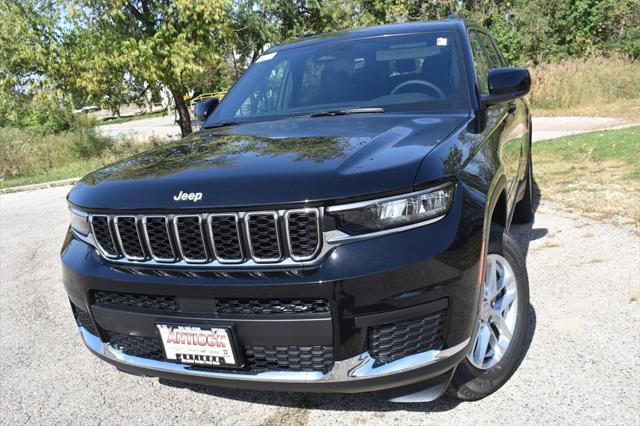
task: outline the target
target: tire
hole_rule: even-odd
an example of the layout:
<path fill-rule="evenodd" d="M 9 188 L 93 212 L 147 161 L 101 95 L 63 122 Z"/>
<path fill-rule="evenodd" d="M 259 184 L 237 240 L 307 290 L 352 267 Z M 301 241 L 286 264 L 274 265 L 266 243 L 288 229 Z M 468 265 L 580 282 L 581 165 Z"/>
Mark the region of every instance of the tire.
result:
<path fill-rule="evenodd" d="M 531 155 L 530 155 L 527 163 L 526 178 L 526 184 L 525 193 L 523 199 L 517 203 L 514 211 L 513 222 L 521 224 L 533 222 L 535 214 L 533 196 L 533 175 Z"/>
<path fill-rule="evenodd" d="M 472 344 L 466 357 L 458 366 L 447 390 L 449 396 L 466 401 L 473 401 L 481 399 L 493 393 L 505 384 L 519 366 L 525 347 L 528 325 L 529 301 L 529 288 L 525 260 L 517 244 L 506 230 L 497 226 L 491 233 L 487 259 L 485 263 L 486 277 L 479 303 L 478 319 L 472 338 Z M 492 320 L 485 320 L 486 309 L 498 309 L 503 306 L 511 306 L 508 316 L 500 324 L 506 324 L 515 316 L 515 322 L 512 329 L 511 337 L 505 348 L 498 350 L 486 350 L 486 356 L 473 357 L 482 351 L 476 349 L 482 346 L 479 339 L 483 325 L 493 330 Z M 516 294 L 507 298 L 511 284 L 503 286 L 505 290 L 502 296 L 496 296 L 496 308 L 487 308 L 493 304 L 484 302 L 484 291 L 490 272 L 490 258 L 495 265 L 500 258 L 506 261 L 515 279 Z M 496 331 L 489 331 L 493 342 L 504 341 L 509 334 Z M 508 273 L 504 273 L 504 267 L 502 277 L 504 282 L 510 282 Z M 514 297 L 510 303 L 502 304 L 510 297 Z M 487 363 L 479 368 L 479 359 Z M 500 334 L 500 340 L 495 339 L 496 334 Z M 496 318 L 494 314 L 488 318 Z M 496 270 L 501 271 L 498 265 Z M 493 357 L 489 356 L 493 352 Z"/>

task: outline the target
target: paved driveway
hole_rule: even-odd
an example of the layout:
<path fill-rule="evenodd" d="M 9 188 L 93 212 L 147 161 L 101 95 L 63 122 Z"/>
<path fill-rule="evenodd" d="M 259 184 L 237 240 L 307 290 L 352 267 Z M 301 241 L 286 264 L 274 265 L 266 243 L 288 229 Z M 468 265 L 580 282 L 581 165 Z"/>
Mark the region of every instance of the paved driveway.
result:
<path fill-rule="evenodd" d="M 481 402 L 459 404 L 447 397 L 429 404 L 395 405 L 364 395 L 357 396 L 263 393 L 190 386 L 121 374 L 85 350 L 77 333 L 61 281 L 58 253 L 68 221 L 64 197 L 70 187 L 60 187 L 0 196 L 0 424 L 33 423 L 190 424 L 209 423 L 232 424 L 328 423 L 335 424 L 473 424 L 572 423 L 640 424 L 640 302 L 630 302 L 630 295 L 640 294 L 640 238 L 629 230 L 611 226 L 559 211 L 555 206 L 542 204 L 534 225 L 513 228 L 527 257 L 531 287 L 530 347 L 520 368 L 504 388 Z"/>

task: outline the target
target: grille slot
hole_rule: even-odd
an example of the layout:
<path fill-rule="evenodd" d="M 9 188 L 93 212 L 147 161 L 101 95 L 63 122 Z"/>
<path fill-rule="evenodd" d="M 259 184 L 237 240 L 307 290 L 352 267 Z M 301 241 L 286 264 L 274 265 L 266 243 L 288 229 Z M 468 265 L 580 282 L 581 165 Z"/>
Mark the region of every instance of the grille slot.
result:
<path fill-rule="evenodd" d="M 127 259 L 134 260 L 143 260 L 145 255 L 137 228 L 137 220 L 135 216 L 118 216 L 114 218 L 114 223 L 121 250 Z"/>
<path fill-rule="evenodd" d="M 429 350 L 440 348 L 442 344 L 441 338 L 442 330 L 444 323 L 445 311 L 441 311 L 419 319 L 400 321 L 395 323 L 372 327 L 370 331 L 369 352 L 374 359 L 381 363 L 387 363 L 404 357 L 410 355 Z"/>
<path fill-rule="evenodd" d="M 292 258 L 297 261 L 301 261 L 308 260 L 314 257 L 320 247 L 319 217 L 319 213 L 317 209 L 306 209 L 304 210 L 296 210 L 288 211 L 285 217 L 289 248 L 290 253 Z"/>
<path fill-rule="evenodd" d="M 167 218 L 163 216 L 149 216 L 143 218 L 143 228 L 148 249 L 153 259 L 162 262 L 169 262 L 174 261 L 176 257 L 170 235 L 170 228 Z"/>
<path fill-rule="evenodd" d="M 92 215 L 90 218 L 94 237 L 102 254 L 109 258 L 114 258 L 118 256 L 110 226 L 108 216 L 96 216 Z"/>
<path fill-rule="evenodd" d="M 212 246 L 216 259 L 222 263 L 235 263 L 243 261 L 243 253 L 237 214 L 216 214 L 210 216 L 208 220 L 209 229 L 212 240 Z"/>
<path fill-rule="evenodd" d="M 245 346 L 246 363 L 250 370 L 277 370 L 300 371 L 318 371 L 327 372 L 334 364 L 333 347 L 329 346 Z"/>
<path fill-rule="evenodd" d="M 261 300 L 239 299 L 215 299 L 216 312 L 219 314 L 240 314 L 244 315 L 251 314 L 264 314 L 268 315 L 275 314 L 324 314 L 330 312 L 329 305 L 327 301 L 323 299 L 301 299 L 279 300 Z"/>
<path fill-rule="evenodd" d="M 245 220 L 251 255 L 254 261 L 263 263 L 270 262 L 276 262 L 280 260 L 282 256 L 280 245 L 279 231 L 278 226 L 278 216 L 277 212 L 260 212 L 256 213 L 250 213 L 245 216 Z"/>
<path fill-rule="evenodd" d="M 113 292 L 98 290 L 93 293 L 94 297 L 95 303 L 99 305 L 105 305 L 123 307 L 168 311 L 179 311 L 179 306 L 175 297 L 171 296 L 153 295 Z"/>
<path fill-rule="evenodd" d="M 202 231 L 202 218 L 197 214 L 192 216 L 177 216 L 173 219 L 179 248 L 185 261 L 195 263 L 205 263 L 208 259 Z"/>

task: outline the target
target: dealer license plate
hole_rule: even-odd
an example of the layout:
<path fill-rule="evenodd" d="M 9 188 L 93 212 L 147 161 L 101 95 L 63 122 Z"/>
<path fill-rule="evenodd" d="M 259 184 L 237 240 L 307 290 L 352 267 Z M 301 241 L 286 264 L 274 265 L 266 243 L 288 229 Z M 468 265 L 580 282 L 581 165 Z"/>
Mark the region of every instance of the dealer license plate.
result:
<path fill-rule="evenodd" d="M 226 328 L 191 326 L 179 326 L 160 324 L 156 325 L 160 333 L 167 360 L 176 360 L 181 363 L 197 365 L 225 366 L 229 367 L 236 366 L 236 359 L 233 348 L 230 330 Z"/>

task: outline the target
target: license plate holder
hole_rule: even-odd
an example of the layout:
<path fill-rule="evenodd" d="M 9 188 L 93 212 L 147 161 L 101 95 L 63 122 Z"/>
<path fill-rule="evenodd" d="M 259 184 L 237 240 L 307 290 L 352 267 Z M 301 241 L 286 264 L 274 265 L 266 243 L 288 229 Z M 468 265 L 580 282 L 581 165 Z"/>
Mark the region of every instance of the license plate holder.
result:
<path fill-rule="evenodd" d="M 196 325 L 181 325 L 161 323 L 156 325 L 160 336 L 165 354 L 167 360 L 184 364 L 198 366 L 224 367 L 229 368 L 240 366 L 235 345 L 232 327 L 226 326 Z"/>

